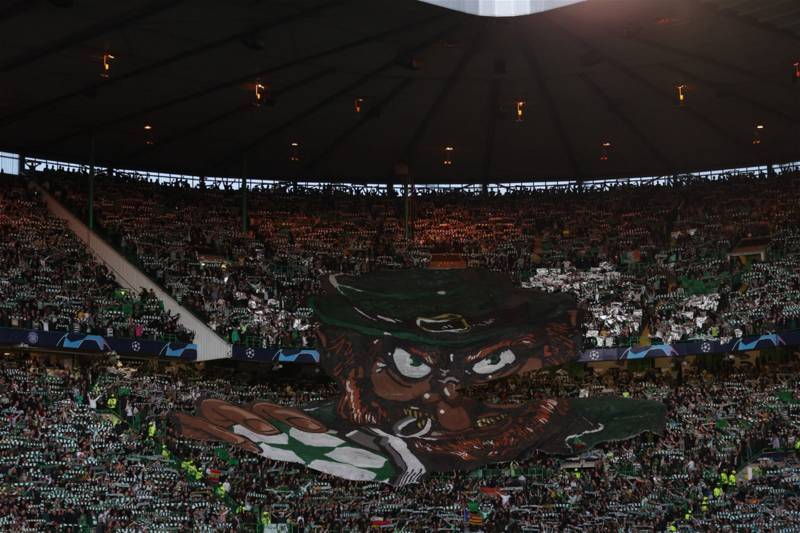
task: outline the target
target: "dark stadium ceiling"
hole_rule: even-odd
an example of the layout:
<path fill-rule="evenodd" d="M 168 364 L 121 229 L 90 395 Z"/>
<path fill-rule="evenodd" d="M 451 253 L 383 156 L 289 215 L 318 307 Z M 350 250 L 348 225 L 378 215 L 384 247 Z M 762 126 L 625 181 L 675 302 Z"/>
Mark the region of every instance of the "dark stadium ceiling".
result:
<path fill-rule="evenodd" d="M 793 0 L 593 0 L 534 15 L 511 18 L 476 17 L 414 0 L 128 0 L 0 0 L 0 148 L 45 157 L 88 162 L 94 137 L 96 161 L 119 168 L 136 168 L 220 176 L 241 176 L 243 161 L 253 177 L 378 182 L 396 181 L 397 163 L 405 163 L 415 182 L 493 182 L 657 174 L 800 159 L 800 80 L 793 80 L 800 56 L 800 2 Z M 266 86 L 261 107 L 253 106 L 257 79 Z M 100 76 L 105 53 L 113 55 L 107 80 Z M 685 105 L 678 105 L 678 85 L 684 85 Z M 518 101 L 524 101 L 522 122 L 517 120 Z"/>

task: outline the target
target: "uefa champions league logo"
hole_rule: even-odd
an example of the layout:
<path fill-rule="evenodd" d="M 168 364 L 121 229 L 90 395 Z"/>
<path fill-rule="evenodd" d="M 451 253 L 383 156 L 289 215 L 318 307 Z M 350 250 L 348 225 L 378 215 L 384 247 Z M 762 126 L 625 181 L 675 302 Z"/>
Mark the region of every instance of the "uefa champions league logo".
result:
<path fill-rule="evenodd" d="M 253 359 L 255 355 L 255 350 L 252 348 L 248 348 L 245 353 L 246 353 L 246 357 L 249 359 Z"/>
<path fill-rule="evenodd" d="M 710 343 L 708 342 L 703 342 L 700 348 L 703 353 L 707 353 L 711 352 L 712 347 Z"/>
<path fill-rule="evenodd" d="M 141 346 L 140 342 L 136 341 L 134 341 L 133 343 L 132 341 L 131 347 L 134 352 L 138 352 L 141 350 Z"/>
<path fill-rule="evenodd" d="M 597 349 L 590 351 L 589 355 L 589 359 L 592 360 L 597 360 L 600 358 L 600 354 L 599 350 L 595 350 Z"/>
<path fill-rule="evenodd" d="M 30 331 L 27 336 L 28 344 L 30 345 L 34 345 L 38 343 L 39 339 L 38 333 L 34 331 Z"/>

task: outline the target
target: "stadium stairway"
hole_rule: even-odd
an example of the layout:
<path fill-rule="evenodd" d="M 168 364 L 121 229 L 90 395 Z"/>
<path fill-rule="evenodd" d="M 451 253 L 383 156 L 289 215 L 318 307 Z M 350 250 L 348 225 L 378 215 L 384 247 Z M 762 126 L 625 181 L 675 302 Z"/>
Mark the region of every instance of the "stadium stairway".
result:
<path fill-rule="evenodd" d="M 153 291 L 157 297 L 163 301 L 165 308 L 175 314 L 180 314 L 179 323 L 188 329 L 195 332 L 194 342 L 197 346 L 197 361 L 227 358 L 231 357 L 233 347 L 186 308 L 182 306 L 173 298 L 104 240 L 73 214 L 56 199 L 40 186 L 36 185 L 52 214 L 65 221 L 68 226 L 87 247 L 95 257 L 113 273 L 117 281 L 122 287 L 137 291 L 143 288 Z"/>

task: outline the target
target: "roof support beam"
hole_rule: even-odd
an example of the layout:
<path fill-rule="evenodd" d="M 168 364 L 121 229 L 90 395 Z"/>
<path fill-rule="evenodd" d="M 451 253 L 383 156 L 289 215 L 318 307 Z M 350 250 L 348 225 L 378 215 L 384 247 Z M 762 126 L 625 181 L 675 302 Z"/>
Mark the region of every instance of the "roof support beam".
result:
<path fill-rule="evenodd" d="M 116 164 L 121 165 L 129 165 L 138 158 L 161 149 L 176 142 L 182 141 L 223 121 L 227 120 L 240 113 L 253 110 L 253 102 L 247 102 L 232 108 L 216 114 L 174 134 L 159 140 L 154 144 L 135 151 L 127 155 Z M 296 89 L 304 87 L 336 71 L 331 68 L 326 68 L 290 84 L 280 90 L 273 92 L 276 98 L 287 94 Z"/>
<path fill-rule="evenodd" d="M 546 104 L 546 108 L 556 132 L 567 155 L 567 161 L 569 166 L 568 173 L 573 176 L 582 176 L 582 171 L 567 131 L 562 121 L 552 94 L 542 72 L 539 62 L 534 50 L 533 42 L 530 40 L 536 31 L 528 32 L 524 36 L 517 25 L 517 41 L 522 44 L 522 51 L 535 81 L 538 91 L 542 96 Z"/>
<path fill-rule="evenodd" d="M 257 78 L 316 60 L 367 44 L 384 38 L 392 34 L 432 22 L 453 15 L 438 13 L 436 15 L 420 21 L 416 21 L 387 29 L 377 34 L 361 37 L 350 42 L 300 57 L 291 59 L 270 67 L 242 75 L 232 79 L 226 80 L 188 94 L 181 96 L 99 123 L 94 124 L 43 143 L 43 147 L 50 147 L 73 137 L 92 134 L 115 126 L 120 123 L 151 115 L 177 105 L 212 94 L 218 91 L 244 83 L 251 82 Z"/>
<path fill-rule="evenodd" d="M 481 175 L 482 184 L 486 187 L 489 183 L 493 160 L 494 145 L 496 128 L 497 127 L 500 86 L 500 80 L 497 78 L 493 78 L 490 83 L 489 92 L 487 100 L 486 118 L 487 122 L 487 130 L 484 147 L 484 154 Z"/>
<path fill-rule="evenodd" d="M 104 80 L 99 80 L 78 89 L 69 91 L 6 115 L 0 119 L 0 124 L 6 125 L 26 117 L 33 113 L 52 107 L 67 100 L 111 87 L 120 83 L 208 52 L 232 43 L 249 35 L 267 30 L 294 20 L 312 15 L 324 10 L 351 0 L 331 0 L 316 5 L 308 9 L 275 19 L 269 22 L 249 27 L 245 30 L 163 58 L 144 66 L 116 75 Z"/>
<path fill-rule="evenodd" d="M 182 0 L 157 0 L 102 21 L 56 40 L 42 47 L 28 51 L 0 64 L 0 72 L 6 72 L 34 62 L 55 53 L 59 52 L 76 44 L 148 17 L 160 12 L 174 7 L 182 2 Z"/>
<path fill-rule="evenodd" d="M 379 110 L 384 108 L 399 94 L 413 82 L 413 78 L 406 78 L 394 87 L 387 96 L 380 100 L 377 104 L 366 111 L 363 117 L 358 120 L 336 137 L 303 168 L 307 171 L 315 170 L 321 162 L 326 158 L 349 137 L 353 134 L 363 125 L 375 119 L 375 108 Z"/>
<path fill-rule="evenodd" d="M 613 101 L 611 97 L 586 73 L 581 73 L 580 77 L 589 88 L 593 90 L 598 97 L 602 99 L 610 113 L 616 116 L 639 140 L 650 152 L 653 157 L 658 160 L 660 164 L 667 168 L 675 168 L 675 166 L 668 156 L 664 153 L 654 144 L 648 139 L 645 133 L 634 121 L 627 117 Z"/>
<path fill-rule="evenodd" d="M 686 70 L 675 65 L 661 65 L 666 69 L 671 70 L 679 75 L 686 81 L 693 81 L 697 83 L 711 88 L 718 87 L 725 87 L 733 97 L 748 104 L 754 108 L 781 118 L 789 122 L 796 124 L 800 122 L 800 118 L 791 115 L 781 108 L 775 107 L 765 102 L 756 100 L 748 96 L 742 94 L 726 85 L 722 85 L 717 83 L 700 77 Z"/>
<path fill-rule="evenodd" d="M 480 32 L 476 35 L 474 34 L 469 40 L 469 44 L 465 49 L 456 65 L 447 77 L 435 99 L 423 115 L 422 119 L 412 133 L 402 153 L 400 161 L 408 164 L 413 176 L 413 155 L 420 141 L 436 114 L 436 112 L 443 104 L 463 70 L 478 49 L 485 36 L 485 32 Z"/>
<path fill-rule="evenodd" d="M 776 83 L 758 73 L 742 67 L 724 62 L 704 55 L 696 52 L 691 52 L 669 45 L 657 42 L 640 36 L 629 37 L 638 43 L 663 51 L 669 52 L 685 58 L 706 63 L 722 69 L 737 73 L 738 74 L 760 84 L 767 84 L 785 91 L 789 91 L 795 93 L 794 88 L 789 84 Z"/>
<path fill-rule="evenodd" d="M 372 70 L 360 76 L 357 80 L 334 93 L 261 135 L 241 148 L 237 153 L 230 154 L 211 167 L 216 169 L 229 162 L 238 159 L 243 154 L 247 154 L 274 135 L 281 132 L 316 112 L 332 102 L 353 91 L 372 78 L 391 68 L 396 66 L 396 57 Z M 407 50 L 401 52 L 401 56 L 413 53 L 432 44 L 461 25 L 461 22 L 447 26 L 444 30 L 438 32 L 431 37 Z"/>
<path fill-rule="evenodd" d="M 724 17 L 762 30 L 769 33 L 789 38 L 796 40 L 800 40 L 800 36 L 794 31 L 784 28 L 777 27 L 773 24 L 755 19 L 739 13 L 736 7 L 721 7 L 715 4 L 706 0 L 699 3 L 706 7 L 708 12 L 720 17 Z"/>
<path fill-rule="evenodd" d="M 612 56 L 604 54 L 606 62 L 659 97 L 673 105 L 675 96 L 671 87 L 666 92 L 663 87 L 649 80 L 635 70 L 623 64 Z M 725 139 L 737 149 L 744 149 L 750 147 L 741 138 L 733 134 L 725 128 L 717 124 L 707 116 L 688 106 L 684 111 L 695 120 L 708 128 L 720 137 Z M 552 26 L 558 27 L 572 39 L 582 43 L 589 48 L 602 49 L 588 42 L 584 37 L 576 34 L 551 17 Z"/>
<path fill-rule="evenodd" d="M 17 0 L 17 1 L 0 10 L 0 21 L 5 21 L 22 14 L 36 5 L 35 0 Z"/>

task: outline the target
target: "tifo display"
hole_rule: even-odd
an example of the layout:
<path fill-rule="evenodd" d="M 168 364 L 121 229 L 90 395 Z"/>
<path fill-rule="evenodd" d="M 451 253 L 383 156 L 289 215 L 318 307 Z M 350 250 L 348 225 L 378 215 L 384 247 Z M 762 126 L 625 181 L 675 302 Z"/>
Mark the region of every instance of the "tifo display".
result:
<path fill-rule="evenodd" d="M 398 486 L 417 481 L 428 471 L 472 470 L 486 464 L 514 460 L 532 449 L 563 454 L 583 451 L 605 440 L 626 438 L 648 431 L 663 433 L 664 405 L 648 401 L 600 399 L 544 399 L 514 406 L 478 402 L 460 395 L 464 389 L 576 359 L 578 340 L 578 311 L 571 297 L 517 288 L 505 276 L 484 271 L 409 271 L 371 273 L 357 278 L 333 275 L 326 278 L 324 294 L 313 299 L 311 304 L 323 325 L 319 330 L 323 367 L 338 385 L 340 396 L 336 401 L 287 409 L 260 400 L 242 407 L 214 399 L 200 400 L 195 417 L 180 412 L 173 414 L 181 436 L 217 440 L 239 445 L 270 459 L 300 463 L 312 469 L 353 480 L 389 482 Z"/>
<path fill-rule="evenodd" d="M 800 533 L 800 18 L 800 0 L 378 0 L 184 1 L 12 0 L 0 7 L 0 533 Z"/>
<path fill-rule="evenodd" d="M 722 530 L 744 517 L 762 529 L 793 527 L 797 520 L 798 362 L 792 338 L 796 329 L 798 176 L 790 171 L 777 177 L 731 176 L 717 182 L 687 182 L 603 191 L 543 191 L 495 197 L 429 193 L 413 197 L 409 240 L 404 235 L 402 199 L 299 189 L 250 191 L 250 231 L 239 231 L 239 192 L 152 184 L 120 176 L 95 179 L 95 227 L 139 266 L 235 345 L 236 362 L 197 368 L 174 357 L 148 363 L 118 359 L 113 346 L 181 346 L 175 315 L 150 313 L 162 305 L 149 291 L 121 289 L 106 273 L 101 284 L 84 272 L 105 272 L 40 201 L 35 187 L 22 179 L 4 178 L 2 197 L 7 231 L 1 289 L 7 295 L 0 327 L 23 334 L 0 363 L 4 391 L 0 443 L 1 525 L 7 529 L 79 528 L 364 530 L 379 526 L 410 530 L 696 528 Z M 50 171 L 33 177 L 79 214 L 86 208 L 85 175 Z M 49 335 L 64 338 L 70 353 L 100 353 L 92 358 L 30 355 Z M 433 253 L 464 259 L 442 262 L 429 269 Z M 750 257 L 742 244 L 763 242 Z M 211 204 L 206 225 L 196 214 Z M 106 340 L 111 350 L 89 349 Z M 600 362 L 606 353 L 613 353 L 614 364 Z M 254 364 L 262 350 L 274 355 Z"/>

